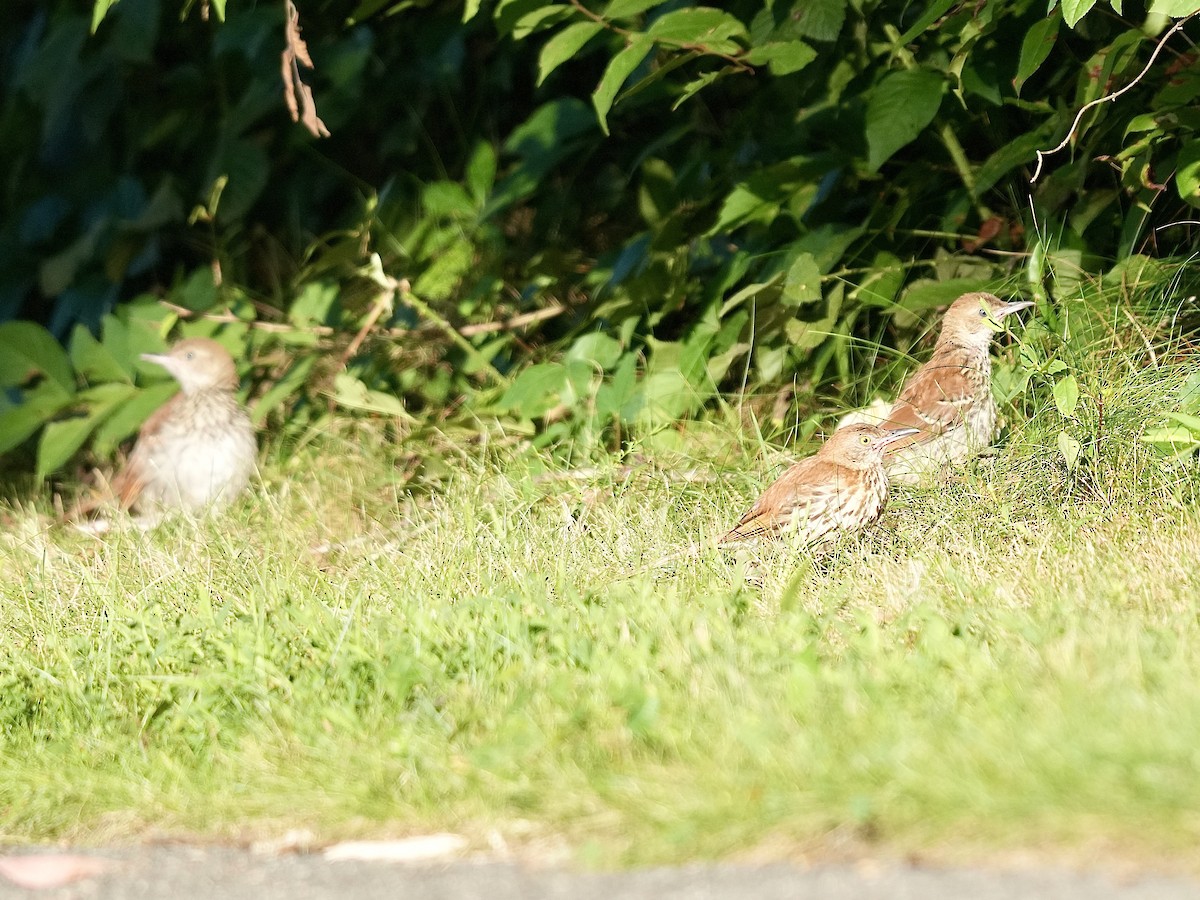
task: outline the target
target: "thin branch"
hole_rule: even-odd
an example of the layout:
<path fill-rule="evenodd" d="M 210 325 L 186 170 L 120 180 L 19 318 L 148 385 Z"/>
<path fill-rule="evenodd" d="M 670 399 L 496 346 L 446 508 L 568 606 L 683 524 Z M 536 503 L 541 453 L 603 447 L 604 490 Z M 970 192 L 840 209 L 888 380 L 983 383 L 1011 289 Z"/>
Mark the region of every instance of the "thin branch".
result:
<path fill-rule="evenodd" d="M 248 322 L 230 312 L 218 313 L 200 313 L 165 300 L 159 300 L 162 306 L 181 318 L 207 321 L 220 324 L 241 324 L 251 329 L 273 334 L 292 333 L 305 333 L 320 337 L 330 337 L 344 332 L 340 329 L 323 325 L 312 325 L 302 328 L 287 324 L 257 321 Z M 516 331 L 527 326 L 554 318 L 568 311 L 570 307 L 563 305 L 558 305 L 521 314 L 499 321 L 467 324 L 454 329 L 458 334 L 467 338 L 482 334 Z M 399 338 L 431 332 L 444 332 L 443 328 L 428 325 L 418 328 L 394 328 L 380 329 L 377 334 L 390 338 Z"/>
<path fill-rule="evenodd" d="M 467 338 L 480 334 L 518 330 L 528 325 L 547 320 L 558 316 L 567 311 L 568 307 L 560 305 L 518 315 L 502 321 L 468 324 L 459 328 L 458 332 Z"/>
<path fill-rule="evenodd" d="M 372 308 L 359 330 L 341 355 L 337 369 L 339 372 L 345 369 L 349 361 L 358 350 L 383 313 L 392 310 L 394 303 L 394 298 L 399 294 L 407 293 L 411 286 L 407 279 L 400 279 L 393 284 L 380 291 Z"/>
<path fill-rule="evenodd" d="M 1067 134 L 1057 146 L 1049 150 L 1036 150 L 1037 164 L 1030 183 L 1036 183 L 1040 176 L 1045 157 L 1058 152 L 1065 148 L 1075 135 L 1076 131 L 1083 116 L 1088 110 L 1105 102 L 1113 101 L 1140 83 L 1153 65 L 1168 40 L 1197 14 L 1193 14 L 1180 20 L 1160 38 L 1143 70 L 1126 86 L 1110 94 L 1098 98 L 1084 105 L 1078 112 Z"/>

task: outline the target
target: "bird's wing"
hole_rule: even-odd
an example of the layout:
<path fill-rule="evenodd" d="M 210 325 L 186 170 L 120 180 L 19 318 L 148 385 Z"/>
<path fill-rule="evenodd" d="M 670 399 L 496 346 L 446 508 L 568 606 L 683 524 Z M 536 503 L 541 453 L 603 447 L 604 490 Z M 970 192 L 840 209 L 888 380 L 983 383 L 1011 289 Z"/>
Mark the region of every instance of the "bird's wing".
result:
<path fill-rule="evenodd" d="M 68 520 L 78 521 L 92 515 L 115 499 L 121 509 L 127 510 L 133 506 L 145 486 L 147 466 L 155 448 L 162 440 L 161 434 L 163 423 L 173 415 L 183 395 L 176 394 L 147 418 L 140 428 L 134 447 L 125 465 L 111 480 L 108 485 L 111 496 L 94 496 L 78 503 L 67 516 Z"/>
<path fill-rule="evenodd" d="M 156 449 L 163 439 L 162 435 L 164 424 L 177 413 L 177 408 L 183 400 L 183 394 L 175 394 L 146 419 L 140 428 L 135 445 L 123 469 L 112 481 L 112 489 L 122 509 L 128 509 L 136 502 L 144 487 L 149 474 L 147 469 Z"/>
<path fill-rule="evenodd" d="M 886 450 L 890 453 L 908 446 L 927 441 L 962 423 L 964 411 L 976 401 L 974 388 L 961 363 L 945 359 L 934 359 L 918 370 L 905 386 L 885 421 L 879 426 L 884 429 L 917 428 L 918 432 L 891 443 Z"/>
<path fill-rule="evenodd" d="M 840 467 L 815 457 L 810 457 L 796 463 L 767 488 L 751 508 L 744 514 L 735 527 L 723 536 L 718 543 L 723 544 L 777 534 L 789 524 L 796 513 L 806 515 L 812 520 L 820 520 L 824 514 L 839 502 L 839 496 L 842 492 L 840 475 L 847 475 Z M 812 538 L 816 540 L 832 529 L 818 525 L 812 532 Z"/>

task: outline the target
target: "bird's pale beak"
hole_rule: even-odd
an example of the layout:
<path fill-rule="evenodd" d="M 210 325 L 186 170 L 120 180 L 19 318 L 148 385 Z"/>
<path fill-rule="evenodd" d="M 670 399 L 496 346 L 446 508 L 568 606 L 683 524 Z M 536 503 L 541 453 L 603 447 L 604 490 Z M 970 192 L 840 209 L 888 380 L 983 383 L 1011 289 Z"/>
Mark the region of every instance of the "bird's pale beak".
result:
<path fill-rule="evenodd" d="M 1030 307 L 1034 305 L 1032 301 L 1017 301 L 1005 303 L 993 310 L 995 317 L 1000 320 L 1021 310 Z"/>
<path fill-rule="evenodd" d="M 144 361 L 159 365 L 165 367 L 167 366 L 169 357 L 164 354 L 159 354 L 144 353 L 139 356 Z"/>
<path fill-rule="evenodd" d="M 905 427 L 892 430 L 886 431 L 883 436 L 878 442 L 880 446 L 886 446 L 907 436 L 918 433 L 919 429 L 912 427 Z"/>

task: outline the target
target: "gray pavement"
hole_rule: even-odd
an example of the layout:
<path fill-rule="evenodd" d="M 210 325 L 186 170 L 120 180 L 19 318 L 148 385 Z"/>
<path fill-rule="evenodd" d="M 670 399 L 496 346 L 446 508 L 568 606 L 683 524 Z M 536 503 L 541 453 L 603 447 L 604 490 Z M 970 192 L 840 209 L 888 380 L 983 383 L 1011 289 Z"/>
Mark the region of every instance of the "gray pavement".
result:
<path fill-rule="evenodd" d="M 109 872 L 65 886 L 35 890 L 19 887 L 0 879 L 0 900 L 20 898 L 112 898 L 116 900 L 210 900 L 307 900 L 321 898 L 460 900 L 726 900 L 956 900 L 1196 900 L 1200 897 L 1200 882 L 1171 877 L 1146 876 L 1120 881 L 1104 876 L 1050 868 L 1032 870 L 936 869 L 897 864 L 793 866 L 699 865 L 615 873 L 599 873 L 523 867 L 508 863 L 463 861 L 420 866 L 354 861 L 332 862 L 317 854 L 262 855 L 232 848 L 165 845 L 82 852 L 115 863 Z M 3 856 L 46 851 L 6 849 Z"/>

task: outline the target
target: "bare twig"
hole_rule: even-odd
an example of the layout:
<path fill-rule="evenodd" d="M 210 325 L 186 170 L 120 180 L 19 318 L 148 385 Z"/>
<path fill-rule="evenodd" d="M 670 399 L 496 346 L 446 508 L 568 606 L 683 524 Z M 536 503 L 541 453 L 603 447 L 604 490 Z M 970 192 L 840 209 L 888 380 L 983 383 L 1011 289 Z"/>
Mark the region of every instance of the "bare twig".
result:
<path fill-rule="evenodd" d="M 1160 38 L 1143 70 L 1125 87 L 1091 101 L 1080 108 L 1067 134 L 1059 144 L 1050 150 L 1036 150 L 1037 164 L 1030 183 L 1036 183 L 1040 176 L 1045 157 L 1058 152 L 1065 148 L 1074 136 L 1084 114 L 1092 108 L 1102 103 L 1114 100 L 1133 88 L 1145 77 L 1168 40 L 1197 14 L 1193 14 L 1180 20 Z"/>
<path fill-rule="evenodd" d="M 338 372 L 344 370 L 349 360 L 353 357 L 383 313 L 389 311 L 393 308 L 396 295 L 405 293 L 411 288 L 407 279 L 401 279 L 388 285 L 381 290 L 371 310 L 359 330 L 341 355 L 338 367 Z"/>
<path fill-rule="evenodd" d="M 222 324 L 240 323 L 251 329 L 271 333 L 290 333 L 302 331 L 320 337 L 330 337 L 342 331 L 333 327 L 322 325 L 311 325 L 302 329 L 289 324 L 255 321 L 248 322 L 230 312 L 216 313 L 200 313 L 165 300 L 159 300 L 160 304 L 182 319 L 197 319 Z M 455 330 L 464 337 L 472 337 L 480 334 L 512 331 L 559 316 L 570 308 L 561 305 L 518 315 L 502 321 L 467 324 Z M 382 329 L 377 333 L 390 338 L 400 338 L 426 332 L 437 332 L 445 330 L 428 325 L 418 328 L 392 328 Z"/>
<path fill-rule="evenodd" d="M 301 80 L 299 67 L 302 63 L 308 69 L 314 68 L 305 43 L 300 35 L 299 16 L 293 0 L 284 0 L 286 21 L 285 26 L 285 47 L 281 54 L 281 70 L 286 102 L 293 121 L 300 121 L 316 137 L 327 137 L 331 134 L 317 114 L 311 88 Z M 303 102 L 303 111 L 299 110 Z"/>
<path fill-rule="evenodd" d="M 567 307 L 559 305 L 518 315 L 503 321 L 476 323 L 462 326 L 458 329 L 459 333 L 466 337 L 474 336 L 479 334 L 518 330 L 528 325 L 547 320 L 558 316 L 567 311 Z"/>

